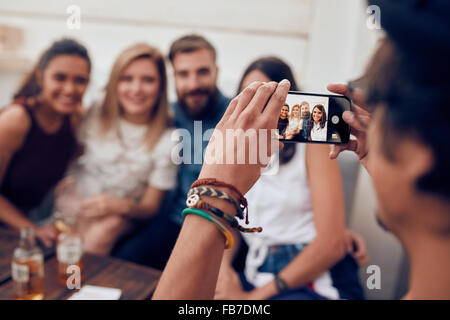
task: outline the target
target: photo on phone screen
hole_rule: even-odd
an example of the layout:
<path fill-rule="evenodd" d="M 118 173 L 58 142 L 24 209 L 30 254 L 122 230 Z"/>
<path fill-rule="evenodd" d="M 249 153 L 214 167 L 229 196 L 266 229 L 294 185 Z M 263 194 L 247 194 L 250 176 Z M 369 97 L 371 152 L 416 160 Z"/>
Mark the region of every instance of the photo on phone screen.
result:
<path fill-rule="evenodd" d="M 350 134 L 350 128 L 342 118 L 342 113 L 347 110 L 350 110 L 351 104 L 350 100 L 343 96 L 335 95 L 313 94 L 290 91 L 281 110 L 278 122 L 278 140 L 285 142 L 304 142 L 315 143 L 344 144 L 348 142 Z"/>

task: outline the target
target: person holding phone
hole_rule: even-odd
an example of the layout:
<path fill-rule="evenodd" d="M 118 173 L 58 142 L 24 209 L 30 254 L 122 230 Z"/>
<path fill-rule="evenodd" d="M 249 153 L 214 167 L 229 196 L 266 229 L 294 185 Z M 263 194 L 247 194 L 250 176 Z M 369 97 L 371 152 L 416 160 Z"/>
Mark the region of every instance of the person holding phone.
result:
<path fill-rule="evenodd" d="M 52 212 L 43 212 L 40 207 L 44 200 L 49 200 L 51 208 L 51 191 L 63 176 L 70 162 L 75 158 L 78 148 L 76 133 L 83 111 L 82 100 L 89 81 L 91 66 L 90 58 L 85 47 L 72 39 L 64 39 L 55 42 L 43 53 L 36 65 L 14 96 L 14 102 L 0 112 L 0 221 L 15 228 L 33 227 L 38 238 L 47 246 L 52 246 L 58 233 L 53 225 L 39 226 L 35 223 Z"/>
<path fill-rule="evenodd" d="M 309 121 L 311 127 L 310 136 L 310 140 L 315 141 L 326 141 L 327 137 L 327 115 L 324 106 L 320 104 L 315 105 L 311 114 Z"/>
<path fill-rule="evenodd" d="M 216 289 L 215 299 L 325 299 L 360 299 L 364 297 L 357 275 L 357 264 L 351 254 L 345 252 L 346 237 L 350 243 L 359 236 L 344 228 L 344 209 L 339 169 L 334 162 L 327 160 L 328 146 L 294 144 L 288 143 L 280 153 L 280 167 L 275 175 L 263 175 L 249 191 L 246 195 L 253 218 L 252 224 L 259 225 L 264 229 L 261 234 L 242 234 L 243 238 L 248 246 L 248 250 L 245 267 L 245 272 L 239 275 L 232 269 L 231 262 L 238 246 L 225 252 Z M 255 80 L 265 82 L 288 79 L 294 91 L 297 86 L 290 69 L 284 61 L 273 57 L 257 59 L 242 75 L 240 93 Z M 273 290 L 273 281 L 286 281 L 290 283 L 289 288 Z M 355 255 L 364 255 L 365 247 L 359 241 Z M 304 102 L 293 107 L 303 106 L 303 114 L 309 114 L 309 104 Z M 324 197 L 336 205 L 331 208 L 323 201 Z M 233 237 L 236 241 L 241 238 L 236 232 Z M 277 71 L 268 74 L 271 68 Z M 318 255 L 323 255 L 323 259 L 317 259 Z M 323 183 L 329 184 L 325 188 Z"/>
<path fill-rule="evenodd" d="M 409 290 L 404 299 L 450 299 L 450 179 L 448 143 L 450 135 L 450 77 L 450 61 L 441 58 L 450 55 L 450 25 L 447 18 L 450 13 L 450 3 L 445 0 L 421 2 L 421 10 L 417 10 L 417 1 L 394 2 L 386 0 L 370 0 L 369 4 L 378 5 L 386 18 L 381 21 L 387 36 L 373 57 L 362 84 L 362 92 L 343 85 L 328 85 L 330 91 L 352 97 L 354 102 L 353 110 L 344 112 L 343 118 L 351 127 L 352 134 L 356 139 L 343 146 L 333 146 L 329 157 L 334 158 L 345 149 L 355 152 L 373 180 L 379 206 L 378 219 L 382 225 L 399 239 L 408 253 L 410 264 Z M 224 249 L 224 237 L 211 222 L 194 215 L 187 215 L 174 251 L 153 295 L 155 299 L 170 298 L 209 299 L 213 297 Z M 216 129 L 221 132 L 243 126 L 257 130 L 275 128 L 278 115 L 289 91 L 289 81 L 277 83 L 254 83 L 233 100 Z M 238 164 L 226 166 L 206 161 L 199 177 L 224 180 L 246 193 L 259 178 L 261 165 Z M 210 204 L 232 212 L 232 206 L 219 199 L 211 199 Z M 416 40 L 406 35 L 422 33 L 422 47 L 427 50 L 418 50 Z M 225 150 L 231 153 L 246 152 L 241 145 Z M 219 141 L 213 140 L 208 148 L 218 146 Z M 423 112 L 424 105 L 428 105 L 428 112 Z M 184 270 L 189 270 L 188 277 Z"/>

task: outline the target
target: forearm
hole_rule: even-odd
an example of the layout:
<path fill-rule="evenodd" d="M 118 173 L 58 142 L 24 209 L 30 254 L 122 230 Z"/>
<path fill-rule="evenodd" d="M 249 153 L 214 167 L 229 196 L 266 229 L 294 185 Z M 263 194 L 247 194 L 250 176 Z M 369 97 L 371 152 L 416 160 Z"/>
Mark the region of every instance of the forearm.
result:
<path fill-rule="evenodd" d="M 152 299 L 213 299 L 219 271 L 222 260 L 225 247 L 225 237 L 217 228 L 214 224 L 203 218 L 189 213 L 185 218 L 179 237 L 160 280 Z M 205 200 L 213 206 L 234 215 L 234 207 L 230 204 L 220 199 L 205 197 Z"/>
<path fill-rule="evenodd" d="M 241 241 L 241 237 L 238 231 L 234 229 L 233 229 L 231 230 L 230 230 L 233 236 L 234 244 L 229 250 L 225 250 L 224 255 L 223 253 L 222 265 L 225 267 L 232 267 L 233 260 L 236 255 L 236 254 L 239 249 Z"/>
<path fill-rule="evenodd" d="M 214 293 L 225 244 L 223 235 L 220 232 L 212 223 L 196 215 L 187 215 L 180 234 L 167 265 L 162 275 L 157 288 L 152 299 L 213 299 Z M 172 289 L 176 286 L 176 290 Z"/>
<path fill-rule="evenodd" d="M 136 219 L 142 219 L 149 218 L 153 216 L 158 212 L 159 208 L 159 204 L 157 205 L 139 202 L 137 202 L 131 199 L 125 198 L 121 198 L 122 202 L 119 210 L 121 215 L 125 217 Z"/>
<path fill-rule="evenodd" d="M 28 227 L 34 227 L 34 224 L 28 219 L 4 197 L 0 195 L 0 220 L 9 225 L 17 229 Z"/>
<path fill-rule="evenodd" d="M 299 287 L 307 284 L 315 279 L 336 264 L 345 254 L 345 243 L 343 237 L 336 237 L 332 239 L 321 240 L 319 239 L 312 242 L 283 269 L 280 271 L 279 275 L 287 284 L 289 288 Z M 262 287 L 258 288 L 255 294 L 258 299 L 266 299 L 278 293 L 274 280 Z"/>
<path fill-rule="evenodd" d="M 149 218 L 157 214 L 161 207 L 166 191 L 152 186 L 147 186 L 139 201 L 136 201 L 128 198 L 124 198 L 123 208 L 121 214 L 127 218 L 140 219 L 144 219 Z"/>

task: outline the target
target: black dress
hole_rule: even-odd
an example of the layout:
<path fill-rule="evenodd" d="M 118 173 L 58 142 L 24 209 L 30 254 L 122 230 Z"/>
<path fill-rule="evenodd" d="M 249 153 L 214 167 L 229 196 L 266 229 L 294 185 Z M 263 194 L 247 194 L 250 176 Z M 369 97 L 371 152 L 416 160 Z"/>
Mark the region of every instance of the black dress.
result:
<path fill-rule="evenodd" d="M 56 133 L 50 134 L 46 133 L 39 125 L 32 110 L 25 106 L 31 121 L 31 127 L 21 148 L 12 157 L 9 164 L 2 183 L 0 187 L 0 194 L 13 204 L 17 208 L 26 214 L 33 208 L 39 205 L 47 194 L 59 181 L 65 173 L 70 162 L 74 158 L 77 147 L 77 141 L 73 131 L 69 115 L 64 116 L 61 127 Z"/>

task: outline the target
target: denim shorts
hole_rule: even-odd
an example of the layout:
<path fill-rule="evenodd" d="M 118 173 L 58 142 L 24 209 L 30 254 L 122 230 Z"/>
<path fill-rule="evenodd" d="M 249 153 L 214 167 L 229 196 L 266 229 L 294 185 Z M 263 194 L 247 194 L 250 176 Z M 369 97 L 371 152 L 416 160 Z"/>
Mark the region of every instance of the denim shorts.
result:
<path fill-rule="evenodd" d="M 289 264 L 302 250 L 306 247 L 307 243 L 300 244 L 295 244 L 281 245 L 269 246 L 267 256 L 262 265 L 258 269 L 259 272 L 265 272 L 270 273 L 277 274 Z"/>
<path fill-rule="evenodd" d="M 351 254 L 347 254 L 329 270 L 333 285 L 338 291 L 341 299 L 356 299 L 360 300 L 365 298 L 363 289 L 360 282 L 358 274 L 358 265 Z M 293 244 L 269 246 L 267 256 L 263 263 L 258 269 L 259 272 L 265 272 L 277 274 L 289 264 L 307 245 L 307 243 Z M 295 288 L 290 292 L 283 294 L 279 297 L 274 297 L 275 299 L 280 298 L 294 299 L 308 297 L 308 299 L 318 299 L 320 296 L 305 286 L 303 287 Z"/>

